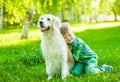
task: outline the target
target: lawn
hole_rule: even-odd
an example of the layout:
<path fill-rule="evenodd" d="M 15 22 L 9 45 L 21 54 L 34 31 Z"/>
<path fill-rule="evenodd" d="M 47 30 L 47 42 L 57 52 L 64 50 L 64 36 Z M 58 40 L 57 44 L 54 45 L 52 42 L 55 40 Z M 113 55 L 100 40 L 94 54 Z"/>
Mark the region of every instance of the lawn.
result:
<path fill-rule="evenodd" d="M 42 54 L 40 46 L 41 36 L 39 29 L 35 25 L 32 29 L 31 27 L 29 33 L 29 38 L 26 40 L 22 40 L 20 39 L 21 33 L 21 29 L 18 27 L 12 26 L 13 28 L 4 29 L 1 31 L 0 32 L 0 82 L 60 82 L 62 81 L 59 75 L 56 75 L 53 80 L 49 81 L 47 81 L 47 76 L 45 72 L 45 63 Z M 93 24 L 82 26 L 80 27 L 75 25 L 75 35 L 78 37 L 82 38 L 98 55 L 99 59 L 98 61 L 100 67 L 103 63 L 104 64 L 112 65 L 114 69 L 113 71 L 106 72 L 102 74 L 98 75 L 85 75 L 77 76 L 69 75 L 71 76 L 67 77 L 66 82 L 120 82 L 120 22 L 110 22 L 112 23 Z M 82 27 L 84 30 L 81 31 Z"/>

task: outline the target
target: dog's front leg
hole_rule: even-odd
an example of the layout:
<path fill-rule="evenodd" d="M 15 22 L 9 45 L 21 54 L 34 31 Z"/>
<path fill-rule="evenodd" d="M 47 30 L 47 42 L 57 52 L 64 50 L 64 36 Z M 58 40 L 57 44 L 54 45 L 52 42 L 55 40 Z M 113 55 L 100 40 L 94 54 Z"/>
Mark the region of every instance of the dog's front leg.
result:
<path fill-rule="evenodd" d="M 52 64 L 50 62 L 46 61 L 46 72 L 48 76 L 48 80 L 52 79 L 53 75 L 51 69 L 52 71 Z"/>
<path fill-rule="evenodd" d="M 69 73 L 69 71 L 68 66 L 66 61 L 62 61 L 62 66 L 61 64 L 62 68 L 62 79 L 64 80 Z"/>

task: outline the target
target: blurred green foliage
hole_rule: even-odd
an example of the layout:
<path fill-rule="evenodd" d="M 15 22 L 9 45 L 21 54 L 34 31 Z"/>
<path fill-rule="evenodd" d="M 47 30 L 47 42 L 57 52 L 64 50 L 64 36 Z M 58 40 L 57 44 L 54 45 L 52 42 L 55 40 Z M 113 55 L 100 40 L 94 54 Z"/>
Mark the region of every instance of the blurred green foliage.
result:
<path fill-rule="evenodd" d="M 35 24 L 38 20 L 39 16 L 47 13 L 59 16 L 62 20 L 62 21 L 77 22 L 88 21 L 96 20 L 94 21 L 98 21 L 100 20 L 96 18 L 101 14 L 104 14 L 108 16 L 109 15 L 114 15 L 115 20 L 117 20 L 116 16 L 120 15 L 120 0 L 19 0 L 0 0 L 0 12 L 2 12 L 1 9 L 3 9 L 3 13 L 4 19 L 5 24 L 9 24 L 13 25 L 14 24 L 18 24 L 22 25 L 24 19 L 28 11 L 33 10 L 34 12 L 33 17 L 33 21 Z M 1 17 L 0 19 L 1 21 Z"/>

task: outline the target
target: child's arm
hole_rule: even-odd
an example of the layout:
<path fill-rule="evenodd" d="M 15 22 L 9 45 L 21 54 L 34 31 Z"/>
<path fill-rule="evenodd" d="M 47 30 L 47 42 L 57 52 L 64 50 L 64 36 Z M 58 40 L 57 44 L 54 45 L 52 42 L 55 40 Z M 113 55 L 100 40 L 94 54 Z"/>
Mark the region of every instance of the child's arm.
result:
<path fill-rule="evenodd" d="M 74 64 L 74 60 L 71 52 L 69 48 L 69 46 L 67 46 L 68 50 L 68 58 L 72 64 L 73 62 Z"/>

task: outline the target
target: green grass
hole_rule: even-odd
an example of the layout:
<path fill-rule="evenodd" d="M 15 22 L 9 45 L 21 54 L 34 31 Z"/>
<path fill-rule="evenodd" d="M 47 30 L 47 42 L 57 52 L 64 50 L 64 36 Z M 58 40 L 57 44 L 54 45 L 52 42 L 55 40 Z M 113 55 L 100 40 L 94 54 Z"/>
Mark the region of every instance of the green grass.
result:
<path fill-rule="evenodd" d="M 45 63 L 42 54 L 40 46 L 41 36 L 39 29 L 36 26 L 36 30 L 35 28 L 31 28 L 29 34 L 29 38 L 26 40 L 21 40 L 20 38 L 21 34 L 21 30 L 20 28 L 12 29 L 8 29 L 8 28 L 1 31 L 0 32 L 0 82 L 62 82 L 62 81 L 59 75 L 56 75 L 53 80 L 49 81 L 47 81 L 47 76 L 45 72 Z M 113 22 L 113 26 L 108 24 L 108 23 L 102 23 L 102 24 L 101 27 L 103 27 L 102 25 L 105 24 L 107 25 L 107 28 L 95 29 L 90 29 L 90 28 L 83 31 L 76 30 L 75 35 L 76 33 L 76 36 L 81 38 L 98 54 L 99 58 L 99 66 L 103 65 L 101 64 L 105 64 L 112 65 L 114 68 L 114 70 L 110 72 L 106 72 L 102 74 L 98 75 L 87 75 L 75 76 L 71 75 L 68 77 L 67 78 L 66 82 L 119 82 L 120 80 L 120 24 Z M 92 24 L 92 26 L 96 26 L 98 24 Z M 91 27 L 91 25 L 87 25 L 87 27 Z"/>

